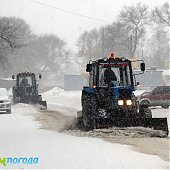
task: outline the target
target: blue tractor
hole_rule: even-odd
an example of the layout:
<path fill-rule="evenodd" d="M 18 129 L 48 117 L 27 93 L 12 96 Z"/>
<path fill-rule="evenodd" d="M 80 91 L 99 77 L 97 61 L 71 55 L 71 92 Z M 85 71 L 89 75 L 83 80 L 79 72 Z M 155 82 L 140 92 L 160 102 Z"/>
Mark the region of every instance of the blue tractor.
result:
<path fill-rule="evenodd" d="M 126 127 L 136 126 L 149 127 L 158 130 L 164 130 L 168 135 L 168 129 L 167 118 L 152 118 L 152 114 L 147 104 L 139 105 L 138 101 L 134 94 L 135 88 L 138 84 L 135 79 L 132 69 L 132 61 L 124 58 L 114 58 L 114 55 L 111 55 L 111 57 L 89 62 L 86 67 L 86 70 L 89 74 L 89 87 L 83 87 L 81 100 L 82 104 L 82 110 L 80 118 L 83 122 L 84 128 L 87 131 L 102 127 L 106 128 L 111 126 Z M 135 62 L 140 62 L 141 74 L 143 74 L 145 70 L 145 64 L 142 59 Z"/>
<path fill-rule="evenodd" d="M 13 94 L 13 102 L 14 104 L 19 103 L 33 104 L 37 104 L 39 105 L 41 109 L 47 109 L 47 105 L 46 101 L 42 101 L 42 99 L 41 95 L 38 94 L 38 86 L 36 82 L 36 77 L 35 73 L 27 72 L 21 72 L 23 73 L 18 73 L 16 76 L 16 83 L 12 90 Z M 12 79 L 15 79 L 15 75 L 14 76 L 13 74 Z M 39 79 L 43 78 L 41 77 L 43 76 L 39 75 Z"/>

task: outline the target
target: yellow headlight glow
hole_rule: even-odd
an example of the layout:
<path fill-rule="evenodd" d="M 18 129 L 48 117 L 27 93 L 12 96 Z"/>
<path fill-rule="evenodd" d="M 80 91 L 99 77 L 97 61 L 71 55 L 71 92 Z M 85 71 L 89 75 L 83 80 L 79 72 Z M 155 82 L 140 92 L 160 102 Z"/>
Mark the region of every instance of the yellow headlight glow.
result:
<path fill-rule="evenodd" d="M 93 85 L 93 88 L 96 88 L 96 85 Z"/>
<path fill-rule="evenodd" d="M 132 105 L 132 101 L 131 100 L 127 100 L 126 103 L 128 105 Z"/>
<path fill-rule="evenodd" d="M 118 100 L 118 105 L 123 105 L 124 104 L 123 100 Z"/>

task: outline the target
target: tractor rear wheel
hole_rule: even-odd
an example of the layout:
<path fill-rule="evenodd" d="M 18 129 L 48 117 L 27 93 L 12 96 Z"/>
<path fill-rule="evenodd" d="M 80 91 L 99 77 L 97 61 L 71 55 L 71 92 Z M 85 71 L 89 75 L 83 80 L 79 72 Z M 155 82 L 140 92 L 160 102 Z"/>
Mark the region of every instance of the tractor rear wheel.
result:
<path fill-rule="evenodd" d="M 94 114 L 96 110 L 96 104 L 94 96 L 88 96 L 86 93 L 83 99 L 82 112 L 83 119 L 84 129 L 85 131 L 89 131 L 95 129 L 96 127 L 96 123 L 95 119 Z"/>

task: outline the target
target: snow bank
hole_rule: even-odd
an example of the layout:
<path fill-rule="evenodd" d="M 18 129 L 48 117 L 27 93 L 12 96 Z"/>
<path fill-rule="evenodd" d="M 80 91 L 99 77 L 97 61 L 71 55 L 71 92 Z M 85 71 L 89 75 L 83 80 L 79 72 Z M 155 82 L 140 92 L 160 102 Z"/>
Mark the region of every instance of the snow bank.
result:
<path fill-rule="evenodd" d="M 81 92 L 79 91 L 63 91 L 65 90 L 58 87 L 54 87 L 54 88 L 44 93 L 43 94 L 47 96 L 56 96 L 57 98 L 58 94 L 60 96 L 62 96 L 65 97 L 63 96 L 68 97 L 73 97 Z"/>
<path fill-rule="evenodd" d="M 81 110 L 81 91 L 65 91 L 62 89 L 58 87 L 56 87 L 42 94 L 43 97 L 46 101 L 47 99 L 48 109 L 49 110 L 58 111 L 64 113 L 64 114 L 73 115 L 77 115 L 77 111 L 80 110 Z"/>
<path fill-rule="evenodd" d="M 63 92 L 64 90 L 58 87 L 55 87 L 50 90 L 44 93 L 44 95 L 53 95 L 54 96 L 59 94 Z"/>

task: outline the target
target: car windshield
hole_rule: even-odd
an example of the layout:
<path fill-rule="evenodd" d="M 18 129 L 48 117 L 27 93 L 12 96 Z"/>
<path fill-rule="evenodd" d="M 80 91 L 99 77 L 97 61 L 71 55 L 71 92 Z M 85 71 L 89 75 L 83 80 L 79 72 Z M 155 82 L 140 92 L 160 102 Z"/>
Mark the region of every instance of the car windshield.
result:
<path fill-rule="evenodd" d="M 8 94 L 7 95 L 7 90 L 3 88 L 0 88 L 0 96 L 7 96 Z"/>
<path fill-rule="evenodd" d="M 115 64 L 103 64 L 99 65 L 99 86 L 107 86 L 107 81 L 105 81 L 106 75 L 106 70 L 111 70 L 109 74 L 111 74 L 107 77 L 109 77 L 113 80 L 110 81 L 113 81 L 114 85 L 119 86 L 124 86 L 131 85 L 130 73 L 130 69 L 129 68 L 128 63 L 117 63 Z M 113 74 L 115 75 L 110 75 Z"/>

